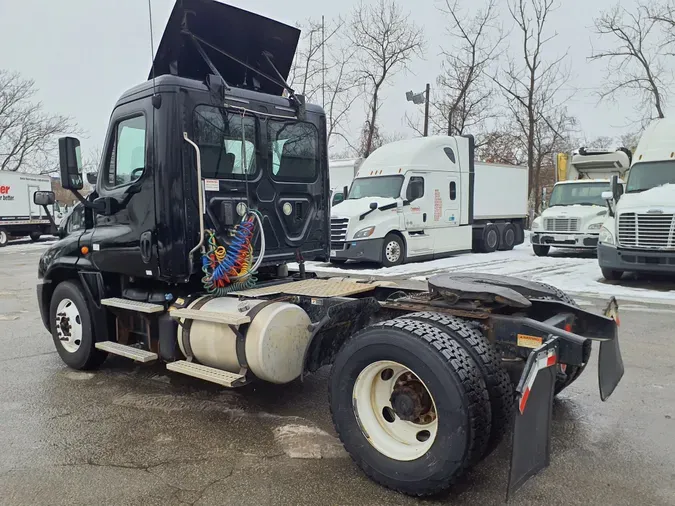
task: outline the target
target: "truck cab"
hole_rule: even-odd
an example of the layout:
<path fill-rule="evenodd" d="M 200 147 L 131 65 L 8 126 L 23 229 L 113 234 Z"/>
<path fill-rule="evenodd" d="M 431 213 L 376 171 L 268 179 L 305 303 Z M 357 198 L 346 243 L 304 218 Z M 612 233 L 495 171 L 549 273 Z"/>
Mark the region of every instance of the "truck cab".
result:
<path fill-rule="evenodd" d="M 599 264 L 604 277 L 609 280 L 619 280 L 625 272 L 660 273 L 675 273 L 675 159 L 672 135 L 675 123 L 672 119 L 657 119 L 652 122 L 645 131 L 637 147 L 624 192 L 617 180 L 604 196 L 609 202 L 611 213 L 602 226 L 598 251 Z"/>
<path fill-rule="evenodd" d="M 558 156 L 557 181 L 553 189 L 546 208 L 541 215 L 532 222 L 531 242 L 535 256 L 547 256 L 551 247 L 562 248 L 587 249 L 597 249 L 600 230 L 608 212 L 607 203 L 602 194 L 610 189 L 612 176 L 624 177 L 630 166 L 630 156 L 627 150 L 621 149 L 613 152 L 601 151 L 592 151 L 582 148 L 570 157 L 564 154 Z M 619 178 L 619 185 L 623 185 L 623 180 Z"/>

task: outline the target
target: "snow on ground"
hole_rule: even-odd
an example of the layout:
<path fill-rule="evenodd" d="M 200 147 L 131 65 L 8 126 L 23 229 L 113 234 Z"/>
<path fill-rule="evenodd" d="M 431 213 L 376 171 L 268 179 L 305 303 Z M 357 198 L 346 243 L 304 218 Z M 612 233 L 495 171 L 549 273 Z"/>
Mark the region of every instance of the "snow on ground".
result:
<path fill-rule="evenodd" d="M 21 239 L 9 242 L 9 244 L 5 247 L 0 249 L 0 254 L 25 254 L 25 253 L 43 250 L 55 243 L 58 239 L 47 236 L 47 237 L 37 242 L 33 242 L 28 239 Z"/>
<path fill-rule="evenodd" d="M 378 268 L 372 264 L 349 263 L 340 268 L 327 263 L 307 262 L 307 270 L 332 275 L 423 280 L 435 274 L 450 272 L 472 272 L 512 276 L 551 284 L 569 293 L 590 297 L 606 298 L 612 296 L 625 300 L 631 300 L 675 303 L 675 278 L 663 281 L 662 277 L 646 279 L 627 276 L 620 283 L 604 281 L 594 253 L 581 251 L 553 250 L 549 257 L 535 257 L 530 246 L 527 242 L 512 251 L 487 254 L 466 254 L 439 260 L 407 264 L 390 268 Z M 297 270 L 297 264 L 289 267 Z"/>

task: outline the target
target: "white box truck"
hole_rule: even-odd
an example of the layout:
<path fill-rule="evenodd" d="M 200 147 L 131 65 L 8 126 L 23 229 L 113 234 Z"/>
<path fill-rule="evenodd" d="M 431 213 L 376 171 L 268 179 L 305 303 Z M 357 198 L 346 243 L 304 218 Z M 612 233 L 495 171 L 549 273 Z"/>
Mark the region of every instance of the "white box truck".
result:
<path fill-rule="evenodd" d="M 329 161 L 329 173 L 331 193 L 330 200 L 332 206 L 345 200 L 346 196 L 345 187 L 348 191 L 363 161 L 363 158 L 357 158 L 355 159 L 338 159 Z"/>
<path fill-rule="evenodd" d="M 480 163 L 474 161 L 474 141 L 472 136 L 435 136 L 399 141 L 381 147 L 364 160 L 352 184 L 347 200 L 332 207 L 331 228 L 331 263 L 343 263 L 349 260 L 372 261 L 390 267 L 404 262 L 439 258 L 472 251 L 492 252 L 498 249 L 508 250 L 524 241 L 524 226 L 528 208 L 528 172 L 526 167 Z"/>
<path fill-rule="evenodd" d="M 36 175 L 7 171 L 0 171 L 0 247 L 6 246 L 10 238 L 28 236 L 34 241 L 38 240 L 41 235 L 53 233 L 53 227 L 43 208 L 34 204 L 32 195 L 37 191 L 52 191 L 51 179 L 47 176 Z"/>
<path fill-rule="evenodd" d="M 600 231 L 598 251 L 598 260 L 604 277 L 609 280 L 619 280 L 625 272 L 662 273 L 675 273 L 675 142 L 672 135 L 675 130 L 675 120 L 667 118 L 654 120 L 645 131 L 635 152 L 624 192 L 620 182 L 616 179 L 612 181 L 612 189 L 602 196 L 610 200 L 611 214 L 604 223 Z"/>
<path fill-rule="evenodd" d="M 623 179 L 630 167 L 631 157 L 630 151 L 624 148 L 612 152 L 604 151 L 590 151 L 583 148 L 571 156 L 564 154 L 558 155 L 557 182 L 552 191 L 547 207 L 540 216 L 533 221 L 532 226 L 531 243 L 536 256 L 547 256 L 551 247 L 583 249 L 596 249 L 601 226 L 607 215 L 607 203 L 602 197 L 602 193 L 610 189 L 611 178 L 615 175 Z"/>

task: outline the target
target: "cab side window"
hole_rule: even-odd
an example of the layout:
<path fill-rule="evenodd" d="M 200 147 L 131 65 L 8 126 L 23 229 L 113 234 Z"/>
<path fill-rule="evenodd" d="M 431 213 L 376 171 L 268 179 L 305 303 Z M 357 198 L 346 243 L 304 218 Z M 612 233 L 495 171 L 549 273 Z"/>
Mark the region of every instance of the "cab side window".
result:
<path fill-rule="evenodd" d="M 413 201 L 423 197 L 425 192 L 425 183 L 423 177 L 411 177 L 408 186 L 406 194 L 406 198 L 409 202 L 413 202 Z"/>
<path fill-rule="evenodd" d="M 108 155 L 108 163 L 106 167 L 106 175 L 105 180 L 107 188 L 113 188 L 133 183 L 141 177 L 145 169 L 146 137 L 146 124 L 145 117 L 141 115 L 123 120 L 118 123 L 115 129 L 113 142 Z"/>
<path fill-rule="evenodd" d="M 67 233 L 69 234 L 73 232 L 81 230 L 85 228 L 84 212 L 84 208 L 81 206 L 76 206 L 73 210 L 68 220 L 67 227 Z"/>

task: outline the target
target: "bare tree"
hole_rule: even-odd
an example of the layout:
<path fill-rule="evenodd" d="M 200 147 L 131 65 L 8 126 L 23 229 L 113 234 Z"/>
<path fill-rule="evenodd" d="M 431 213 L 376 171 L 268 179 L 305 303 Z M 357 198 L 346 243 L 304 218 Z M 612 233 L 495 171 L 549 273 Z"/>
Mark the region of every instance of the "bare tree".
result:
<path fill-rule="evenodd" d="M 382 88 L 398 72 L 406 70 L 413 57 L 421 57 L 424 52 L 424 41 L 422 29 L 409 20 L 409 15 L 403 12 L 395 0 L 379 0 L 367 4 L 362 1 L 354 10 L 348 35 L 351 44 L 355 51 L 354 59 L 356 63 L 355 73 L 367 96 L 367 115 L 362 136 L 360 155 L 367 156 L 373 151 L 378 131 L 378 117 Z"/>
<path fill-rule="evenodd" d="M 41 172 L 52 165 L 52 159 L 57 147 L 56 136 L 75 132 L 76 126 L 70 118 L 45 112 L 42 103 L 34 101 L 37 90 L 33 80 L 23 78 L 17 73 L 0 69 L 0 170 L 35 172 Z"/>
<path fill-rule="evenodd" d="M 549 61 L 544 60 L 544 51 L 547 44 L 557 34 L 546 31 L 550 15 L 555 9 L 554 0 L 510 0 L 508 5 L 510 14 L 514 21 L 521 39 L 522 53 L 516 58 L 512 56 L 501 73 L 493 77 L 493 81 L 505 96 L 510 117 L 515 129 L 514 134 L 522 137 L 522 143 L 526 150 L 526 158 L 529 170 L 529 190 L 535 204 L 535 212 L 539 209 L 541 201 L 541 178 L 542 168 L 547 169 L 546 160 L 551 159 L 557 144 L 569 137 L 567 132 L 575 122 L 560 105 L 559 96 L 562 86 L 566 81 L 567 71 L 562 65 L 568 53 Z"/>
<path fill-rule="evenodd" d="M 640 112 L 655 110 L 657 118 L 664 118 L 664 103 L 666 96 L 666 87 L 663 80 L 665 71 L 664 66 L 663 41 L 658 40 L 656 27 L 658 22 L 657 7 L 653 7 L 653 15 L 644 3 L 639 3 L 633 12 L 619 5 L 604 13 L 595 21 L 595 32 L 607 40 L 608 45 L 606 49 L 594 50 L 590 58 L 591 61 L 607 61 L 606 86 L 600 93 L 601 99 L 615 98 L 619 93 L 641 96 Z M 643 119 L 651 119 L 651 112 Z M 667 15 L 667 11 L 661 14 Z"/>

